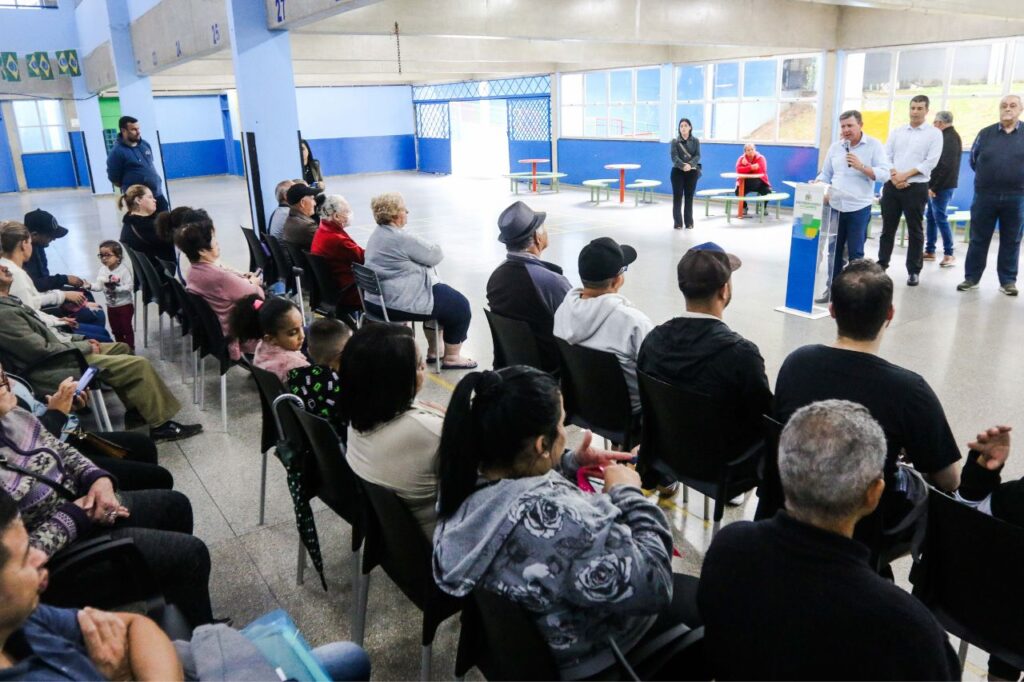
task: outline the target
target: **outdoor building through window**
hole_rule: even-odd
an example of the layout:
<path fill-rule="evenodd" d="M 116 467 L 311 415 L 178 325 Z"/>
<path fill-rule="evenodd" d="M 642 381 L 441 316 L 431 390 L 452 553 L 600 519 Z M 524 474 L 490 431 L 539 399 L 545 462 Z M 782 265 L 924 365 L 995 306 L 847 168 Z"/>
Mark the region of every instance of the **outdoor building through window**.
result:
<path fill-rule="evenodd" d="M 561 136 L 566 137 L 624 138 L 635 139 L 659 139 L 659 129 L 661 86 L 659 67 L 590 72 L 583 74 L 564 74 L 561 79 Z"/>

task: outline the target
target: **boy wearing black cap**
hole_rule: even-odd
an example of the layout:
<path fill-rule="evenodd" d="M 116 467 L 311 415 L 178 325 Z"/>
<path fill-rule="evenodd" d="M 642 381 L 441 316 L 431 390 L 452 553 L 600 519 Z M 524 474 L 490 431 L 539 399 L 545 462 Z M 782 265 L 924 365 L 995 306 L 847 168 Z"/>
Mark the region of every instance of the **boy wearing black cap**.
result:
<path fill-rule="evenodd" d="M 87 287 L 87 281 L 74 275 L 50 274 L 45 250 L 54 240 L 67 236 L 68 230 L 59 224 L 55 217 L 47 211 L 36 209 L 25 214 L 24 223 L 31 235 L 34 249 L 32 255 L 23 266 L 39 291 L 46 291 L 60 289 L 66 286 L 79 287 Z"/>
<path fill-rule="evenodd" d="M 554 315 L 554 335 L 572 344 L 615 354 L 623 370 L 634 414 L 641 412 L 636 372 L 638 354 L 646 336 L 654 327 L 652 321 L 618 292 L 624 283 L 626 269 L 638 258 L 634 247 L 619 244 L 609 237 L 592 240 L 579 254 L 578 267 L 583 286 L 570 291 Z"/>
<path fill-rule="evenodd" d="M 282 232 L 284 241 L 295 244 L 305 250 L 310 250 L 314 236 L 319 224 L 314 217 L 316 206 L 315 196 L 322 193 L 322 189 L 313 187 L 303 184 L 294 184 L 287 190 L 286 200 L 290 208 Z"/>
<path fill-rule="evenodd" d="M 548 244 L 548 236 L 543 224 L 547 213 L 534 211 L 521 201 L 517 201 L 502 212 L 498 220 L 499 234 L 498 240 L 507 246 L 506 260 L 491 274 L 486 287 L 489 309 L 496 314 L 528 323 L 536 339 L 544 371 L 556 371 L 559 366 L 559 357 L 552 336 L 553 316 L 571 286 L 558 265 L 541 260 L 540 256 Z"/>
<path fill-rule="evenodd" d="M 692 248 L 683 256 L 677 267 L 678 285 L 685 298 L 686 311 L 654 329 L 647 337 L 640 351 L 638 366 L 640 371 L 693 392 L 706 394 L 732 407 L 736 418 L 734 431 L 723 435 L 723 454 L 739 454 L 761 438 L 762 415 L 770 414 L 772 395 L 765 372 L 764 361 L 756 345 L 730 329 L 721 318 L 732 297 L 731 274 L 741 266 L 741 260 L 711 241 Z"/>

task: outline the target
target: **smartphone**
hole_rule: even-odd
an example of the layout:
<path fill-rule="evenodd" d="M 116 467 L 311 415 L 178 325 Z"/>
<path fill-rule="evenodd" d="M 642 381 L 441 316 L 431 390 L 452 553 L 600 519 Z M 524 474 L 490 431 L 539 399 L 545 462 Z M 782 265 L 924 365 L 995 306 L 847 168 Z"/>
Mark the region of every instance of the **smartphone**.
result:
<path fill-rule="evenodd" d="M 88 388 L 90 383 L 100 370 L 98 366 L 89 366 L 79 379 L 75 393 L 76 396 L 79 395 Z"/>
<path fill-rule="evenodd" d="M 262 280 L 263 275 L 263 271 L 262 268 L 257 268 L 254 273 L 254 275 Z"/>

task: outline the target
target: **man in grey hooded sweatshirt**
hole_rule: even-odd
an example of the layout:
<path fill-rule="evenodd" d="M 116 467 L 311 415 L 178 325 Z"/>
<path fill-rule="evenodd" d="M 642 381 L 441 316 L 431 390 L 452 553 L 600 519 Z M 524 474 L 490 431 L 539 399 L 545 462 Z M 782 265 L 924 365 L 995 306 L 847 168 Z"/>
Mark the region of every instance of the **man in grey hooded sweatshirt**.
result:
<path fill-rule="evenodd" d="M 636 371 L 637 358 L 643 341 L 654 325 L 647 315 L 632 305 L 626 297 L 618 293 L 625 281 L 625 272 L 638 256 L 633 247 L 619 244 L 609 237 L 602 237 L 592 241 L 579 252 L 578 267 L 583 286 L 570 290 L 555 313 L 553 334 L 569 343 L 615 354 L 623 370 L 634 415 L 641 411 Z"/>

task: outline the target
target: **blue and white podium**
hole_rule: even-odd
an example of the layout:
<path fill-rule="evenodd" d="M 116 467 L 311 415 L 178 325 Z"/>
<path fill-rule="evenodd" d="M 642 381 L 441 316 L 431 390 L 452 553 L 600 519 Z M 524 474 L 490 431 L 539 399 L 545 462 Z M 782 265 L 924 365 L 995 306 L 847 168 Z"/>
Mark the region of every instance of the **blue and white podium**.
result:
<path fill-rule="evenodd" d="M 793 222 L 791 231 L 790 254 L 785 305 L 777 307 L 776 311 L 811 319 L 818 319 L 829 316 L 827 308 L 814 306 L 815 284 L 822 227 L 822 220 L 825 195 L 828 185 L 821 183 L 788 183 L 794 190 Z"/>

